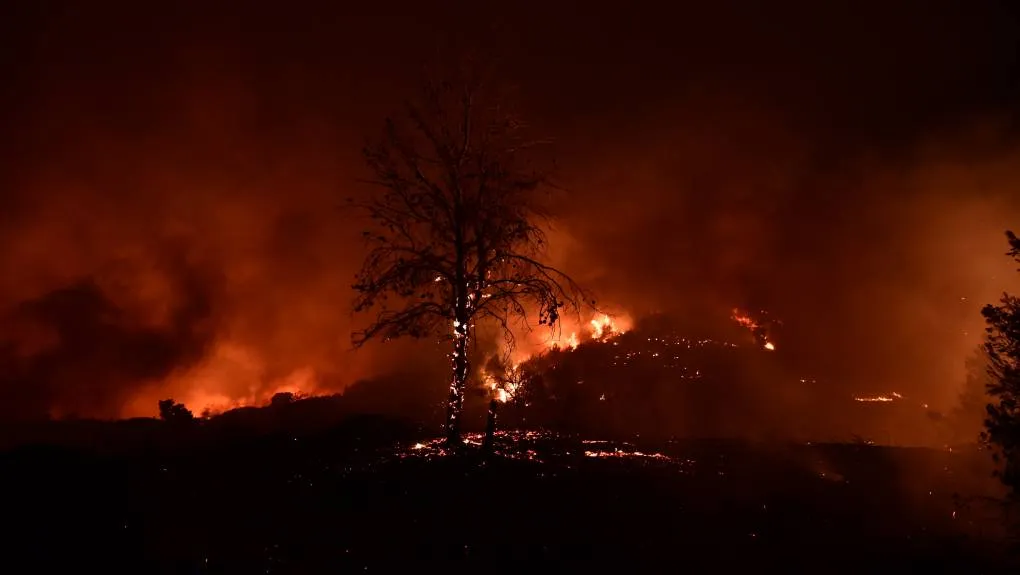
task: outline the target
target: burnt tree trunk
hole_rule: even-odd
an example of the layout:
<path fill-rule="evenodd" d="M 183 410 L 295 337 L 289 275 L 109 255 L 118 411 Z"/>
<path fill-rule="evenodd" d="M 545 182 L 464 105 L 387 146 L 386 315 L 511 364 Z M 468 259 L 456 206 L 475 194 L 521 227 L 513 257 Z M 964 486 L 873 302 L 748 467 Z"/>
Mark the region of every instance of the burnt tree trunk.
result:
<path fill-rule="evenodd" d="M 494 444 L 494 435 L 497 423 L 497 411 L 499 403 L 496 399 L 491 399 L 487 416 L 487 421 L 485 435 L 483 445 L 483 450 L 486 452 L 491 452 Z"/>
<path fill-rule="evenodd" d="M 459 446 L 461 442 L 461 416 L 465 389 L 469 371 L 468 352 L 469 335 L 466 314 L 457 314 L 463 318 L 454 321 L 454 348 L 452 354 L 452 377 L 450 385 L 447 409 L 446 434 L 446 439 L 449 446 Z"/>

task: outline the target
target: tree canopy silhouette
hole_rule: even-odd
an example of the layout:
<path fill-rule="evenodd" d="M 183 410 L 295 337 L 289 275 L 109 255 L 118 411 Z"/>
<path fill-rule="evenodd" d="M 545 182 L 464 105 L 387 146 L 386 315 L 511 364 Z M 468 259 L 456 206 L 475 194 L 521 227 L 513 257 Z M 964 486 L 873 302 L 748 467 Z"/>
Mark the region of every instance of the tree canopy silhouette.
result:
<path fill-rule="evenodd" d="M 985 348 L 990 362 L 989 371 L 990 379 L 987 390 L 993 402 L 987 406 L 984 440 L 998 450 L 996 456 L 1002 466 L 999 472 L 1002 480 L 1012 491 L 1014 497 L 1020 493 L 1020 298 L 1005 292 L 998 305 L 988 304 L 981 310 L 987 324 Z M 1010 231 L 1006 233 L 1010 249 L 1006 254 L 1020 264 L 1020 241 L 1014 233 Z"/>
<path fill-rule="evenodd" d="M 354 205 L 364 211 L 373 225 L 363 235 L 371 248 L 356 279 L 355 311 L 376 311 L 372 325 L 352 337 L 357 347 L 374 338 L 439 336 L 452 342 L 450 381 L 445 431 L 449 444 L 460 443 L 460 417 L 470 367 L 468 353 L 477 322 L 492 322 L 502 328 L 509 348 L 513 346 L 512 324 L 528 324 L 529 313 L 542 325 L 555 326 L 565 310 L 579 312 L 586 295 L 568 275 L 542 261 L 547 241 L 543 226 L 550 220 L 542 197 L 551 187 L 551 170 L 540 167 L 542 141 L 526 138 L 527 127 L 475 77 L 456 81 L 426 82 L 419 98 L 407 103 L 404 115 L 386 120 L 383 138 L 365 147 L 362 153 L 373 177 L 376 193 Z"/>
<path fill-rule="evenodd" d="M 194 420 L 194 415 L 184 404 L 178 402 L 173 399 L 166 399 L 158 401 L 160 419 L 167 422 L 176 423 L 189 422 Z"/>

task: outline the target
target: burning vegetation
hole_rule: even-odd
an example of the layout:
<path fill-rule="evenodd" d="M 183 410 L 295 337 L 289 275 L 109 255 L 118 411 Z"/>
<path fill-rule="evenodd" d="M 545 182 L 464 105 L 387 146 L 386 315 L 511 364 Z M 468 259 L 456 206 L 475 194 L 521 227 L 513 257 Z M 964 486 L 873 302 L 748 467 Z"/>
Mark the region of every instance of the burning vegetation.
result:
<path fill-rule="evenodd" d="M 734 308 L 731 315 L 731 319 L 741 326 L 750 331 L 756 342 L 765 350 L 772 351 L 776 350 L 775 345 L 771 340 L 770 335 L 771 327 L 779 323 L 768 318 L 768 313 L 763 310 L 758 314 L 762 319 L 758 320 L 754 319 L 749 313 Z"/>
<path fill-rule="evenodd" d="M 420 98 L 407 104 L 408 112 L 400 121 L 388 120 L 383 141 L 365 149 L 365 157 L 379 192 L 358 206 L 371 220 L 372 229 L 364 233 L 370 250 L 356 281 L 356 311 L 377 313 L 369 327 L 353 336 L 357 346 L 377 337 L 387 340 L 399 337 L 441 337 L 452 342 L 451 362 L 452 374 L 447 402 L 446 433 L 450 446 L 461 443 L 461 414 L 470 372 L 469 355 L 478 322 L 495 324 L 511 339 L 513 325 L 536 313 L 539 324 L 555 327 L 564 311 L 578 313 L 587 296 L 568 275 L 542 261 L 547 235 L 540 222 L 548 216 L 538 194 L 550 185 L 551 174 L 536 168 L 533 151 L 542 143 L 526 134 L 522 120 L 508 113 L 500 100 L 491 99 L 489 79 L 473 68 L 458 80 L 428 81 Z M 389 306 L 387 298 L 399 300 Z"/>
<path fill-rule="evenodd" d="M 855 396 L 853 400 L 860 402 L 869 403 L 873 403 L 877 402 L 884 403 L 892 402 L 903 398 L 900 394 L 894 392 L 889 394 L 872 395 L 868 396 Z"/>
<path fill-rule="evenodd" d="M 1016 122 L 1013 13 L 996 7 L 965 15 L 956 5 L 857 7 L 865 3 L 769 5 L 770 18 L 705 4 L 684 15 L 586 7 L 540 6 L 362 6 L 357 17 L 325 6 L 311 18 L 287 7 L 191 8 L 158 11 L 139 3 L 16 6 L 0 16 L 7 89 L 0 90 L 0 123 L 8 140 L 0 156 L 0 435 L 0 475 L 27 504 L 6 514 L 13 549 L 33 554 L 26 570 L 64 572 L 45 563 L 56 554 L 127 572 L 315 572 L 343 569 L 353 557 L 642 558 L 703 550 L 719 572 L 721 558 L 781 557 L 820 566 L 804 549 L 832 558 L 917 561 L 958 554 L 967 572 L 985 572 L 977 552 L 1001 543 L 1000 486 L 987 481 L 993 469 L 1020 493 L 1020 298 L 994 250 L 997 232 L 1019 219 Z M 397 102 L 439 36 L 450 40 L 415 97 Z M 1020 262 L 1020 239 L 1009 233 L 1010 257 Z"/>

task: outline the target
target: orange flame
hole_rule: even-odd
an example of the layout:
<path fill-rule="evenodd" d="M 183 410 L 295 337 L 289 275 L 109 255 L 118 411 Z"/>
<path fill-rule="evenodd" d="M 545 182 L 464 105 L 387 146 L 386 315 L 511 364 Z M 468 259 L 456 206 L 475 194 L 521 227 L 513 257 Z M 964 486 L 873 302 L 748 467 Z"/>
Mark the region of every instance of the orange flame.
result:
<path fill-rule="evenodd" d="M 228 342 L 220 342 L 212 349 L 212 353 L 202 362 L 187 369 L 173 373 L 160 384 L 159 389 L 139 394 L 124 406 L 122 411 L 125 416 L 152 416 L 158 400 L 172 397 L 180 401 L 197 416 L 205 414 L 213 415 L 237 408 L 267 405 L 274 394 L 286 392 L 302 395 L 314 395 L 319 389 L 319 375 L 311 366 L 297 369 L 282 377 L 270 379 L 268 367 L 254 351 L 244 346 Z"/>
<path fill-rule="evenodd" d="M 893 393 L 868 396 L 854 396 L 854 400 L 858 402 L 880 402 L 885 403 L 894 401 L 898 399 L 902 399 L 902 395 L 893 391 Z"/>
<path fill-rule="evenodd" d="M 493 393 L 495 399 L 501 403 L 505 403 L 514 397 L 518 391 L 520 384 L 519 378 L 520 370 L 520 364 L 515 364 L 507 368 L 506 373 L 499 376 L 489 373 L 486 369 L 482 368 L 482 377 L 484 385 Z"/>
<path fill-rule="evenodd" d="M 748 315 L 738 309 L 733 308 L 731 317 L 737 324 L 750 330 L 758 329 L 761 326 Z"/>
<path fill-rule="evenodd" d="M 626 316 L 611 316 L 607 314 L 597 314 L 585 324 L 559 326 L 549 338 L 538 344 L 529 338 L 529 334 L 522 334 L 515 339 L 524 344 L 523 348 L 514 349 L 508 356 L 505 347 L 501 352 L 506 357 L 510 357 L 513 363 L 506 368 L 506 372 L 502 374 L 493 374 L 482 367 L 480 374 L 482 384 L 492 392 L 494 398 L 501 402 L 506 402 L 514 398 L 520 390 L 522 374 L 521 365 L 535 355 L 554 350 L 568 351 L 576 349 L 582 342 L 589 341 L 606 343 L 629 330 L 632 321 Z M 569 326 L 572 330 L 562 329 Z"/>
<path fill-rule="evenodd" d="M 545 342 L 546 349 L 576 349 L 584 339 L 602 342 L 606 342 L 628 331 L 631 324 L 630 318 L 625 316 L 612 316 L 605 314 L 596 314 L 587 324 L 571 331 L 569 337 L 564 338 L 558 333 Z"/>
<path fill-rule="evenodd" d="M 767 333 L 764 327 L 755 320 L 748 314 L 734 307 L 731 314 L 731 319 L 741 326 L 751 331 L 762 344 L 763 349 L 773 352 L 776 348 L 774 342 L 770 341 Z"/>
<path fill-rule="evenodd" d="M 568 348 L 572 350 L 577 348 L 580 343 L 576 332 L 571 332 L 569 337 L 563 339 L 559 336 L 555 336 L 548 341 L 547 345 L 549 349 L 566 349 Z"/>

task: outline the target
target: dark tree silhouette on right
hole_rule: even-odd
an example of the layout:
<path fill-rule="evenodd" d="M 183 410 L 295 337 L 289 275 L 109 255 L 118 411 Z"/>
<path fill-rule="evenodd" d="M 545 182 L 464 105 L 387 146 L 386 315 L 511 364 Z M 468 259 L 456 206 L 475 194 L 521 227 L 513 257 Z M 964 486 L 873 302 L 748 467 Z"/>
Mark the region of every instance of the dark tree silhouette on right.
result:
<path fill-rule="evenodd" d="M 998 305 L 988 304 L 981 310 L 987 324 L 985 347 L 989 360 L 987 392 L 992 401 L 987 407 L 987 416 L 982 437 L 985 443 L 994 449 L 994 455 L 1001 468 L 997 472 L 1002 481 L 1010 489 L 1013 500 L 1020 494 L 1020 298 L 1005 292 Z M 1020 265 L 1020 240 L 1012 231 L 1006 232 L 1010 250 L 1006 253 Z"/>

